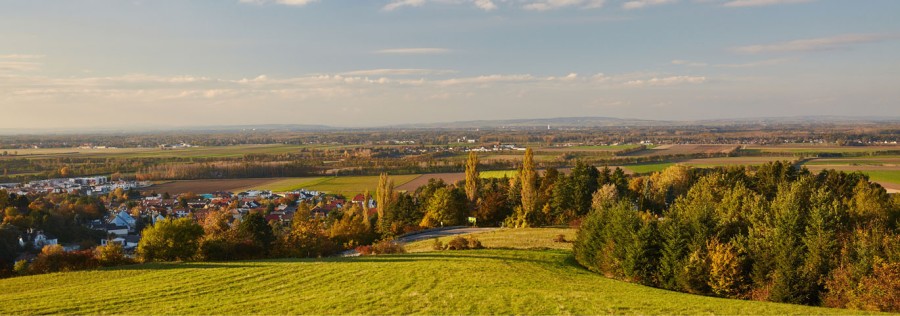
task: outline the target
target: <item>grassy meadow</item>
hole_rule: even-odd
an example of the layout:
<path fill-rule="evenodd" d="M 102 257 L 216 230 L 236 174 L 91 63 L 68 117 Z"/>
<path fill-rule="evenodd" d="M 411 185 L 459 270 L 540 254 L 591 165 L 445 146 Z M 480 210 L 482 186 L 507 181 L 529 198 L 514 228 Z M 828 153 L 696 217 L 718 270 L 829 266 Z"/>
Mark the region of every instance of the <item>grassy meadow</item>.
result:
<path fill-rule="evenodd" d="M 793 305 L 723 299 L 672 292 L 604 278 L 576 265 L 570 250 L 529 250 L 489 249 L 485 250 L 432 252 L 370 257 L 272 260 L 219 263 L 158 263 L 97 270 L 22 277 L 0 280 L 0 314 L 205 314 L 608 314 L 851 314 L 857 312 Z"/>

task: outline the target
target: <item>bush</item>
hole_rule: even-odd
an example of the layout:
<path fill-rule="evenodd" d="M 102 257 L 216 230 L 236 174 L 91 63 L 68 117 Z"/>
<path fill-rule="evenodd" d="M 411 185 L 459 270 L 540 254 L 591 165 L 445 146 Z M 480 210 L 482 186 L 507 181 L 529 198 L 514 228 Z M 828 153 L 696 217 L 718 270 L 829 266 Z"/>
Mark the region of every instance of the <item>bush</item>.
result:
<path fill-rule="evenodd" d="M 50 246 L 46 246 L 33 262 L 28 267 L 29 274 L 37 274 L 84 270 L 96 268 L 100 266 L 99 262 L 94 257 L 92 251 L 88 250 L 69 252 L 64 251 L 59 245 L 54 245 Z"/>
<path fill-rule="evenodd" d="M 566 243 L 568 242 L 563 234 L 559 234 L 553 238 L 553 241 L 559 243 Z"/>
<path fill-rule="evenodd" d="M 447 244 L 445 248 L 447 250 L 459 250 L 480 249 L 484 248 L 481 242 L 477 239 L 471 236 L 467 238 L 461 236 L 457 236 L 450 240 Z"/>
<path fill-rule="evenodd" d="M 28 269 L 29 263 L 25 260 L 18 260 L 20 261 L 16 261 L 13 267 L 13 272 L 17 275 L 24 275 L 28 273 Z"/>
<path fill-rule="evenodd" d="M 469 239 L 469 248 L 472 249 L 484 249 L 483 245 L 482 244 L 479 240 L 475 238 L 470 236 Z"/>
<path fill-rule="evenodd" d="M 402 244 L 400 244 L 391 240 L 382 240 L 372 246 L 372 254 L 378 255 L 385 254 L 399 254 L 406 253 L 406 251 Z"/>
<path fill-rule="evenodd" d="M 372 246 L 370 245 L 366 245 L 364 246 L 357 246 L 355 249 L 360 255 L 365 256 L 372 255 L 373 253 Z"/>
<path fill-rule="evenodd" d="M 465 250 L 469 248 L 469 243 L 468 239 L 465 238 L 460 236 L 458 236 L 448 241 L 446 249 L 449 250 Z"/>
<path fill-rule="evenodd" d="M 93 254 L 95 258 L 101 266 L 107 267 L 134 263 L 133 260 L 125 256 L 122 246 L 117 243 L 109 243 L 105 246 L 99 246 L 94 249 Z"/>
<path fill-rule="evenodd" d="M 206 239 L 201 242 L 199 248 L 199 257 L 204 260 L 211 261 L 220 261 L 243 260 L 256 259 L 264 257 L 265 252 L 265 248 L 259 243 L 249 239 L 237 240 L 230 238 L 216 238 L 214 239 Z"/>
<path fill-rule="evenodd" d="M 432 249 L 436 251 L 440 251 L 445 249 L 444 244 L 437 238 L 435 238 L 433 243 L 432 245 Z"/>

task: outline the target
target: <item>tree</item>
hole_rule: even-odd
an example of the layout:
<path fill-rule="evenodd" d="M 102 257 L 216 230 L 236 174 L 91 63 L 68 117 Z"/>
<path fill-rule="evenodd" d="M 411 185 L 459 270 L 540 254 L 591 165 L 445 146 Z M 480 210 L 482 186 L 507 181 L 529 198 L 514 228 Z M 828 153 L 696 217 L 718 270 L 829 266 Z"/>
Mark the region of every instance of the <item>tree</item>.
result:
<path fill-rule="evenodd" d="M 461 224 L 466 210 L 466 199 L 465 194 L 456 189 L 444 187 L 439 189 L 434 192 L 434 196 L 428 200 L 425 215 L 420 223 L 421 227 L 450 226 Z"/>
<path fill-rule="evenodd" d="M 14 261 L 18 255 L 20 250 L 20 247 L 18 243 L 19 231 L 15 226 L 4 224 L 0 224 L 0 275 L 2 275 L 4 270 L 8 270 L 12 268 Z"/>
<path fill-rule="evenodd" d="M 159 221 L 153 226 L 147 228 L 142 232 L 142 236 L 137 249 L 137 254 L 140 259 L 145 262 L 156 261 L 165 261 L 188 260 L 192 259 L 197 252 L 200 240 L 203 235 L 203 227 L 195 223 L 189 218 L 181 218 L 179 219 L 167 219 Z"/>
<path fill-rule="evenodd" d="M 531 148 L 527 148 L 524 155 L 523 162 L 523 167 L 519 176 L 521 185 L 521 198 L 522 204 L 520 208 L 517 208 L 515 223 L 516 227 L 526 227 L 530 226 L 534 214 L 537 208 L 537 175 L 533 159 L 533 152 Z"/>
<path fill-rule="evenodd" d="M 377 223 L 378 231 L 386 231 L 389 224 L 384 222 L 385 214 L 389 211 L 394 199 L 394 183 L 392 179 L 390 179 L 387 173 L 382 173 L 380 176 L 378 185 L 376 189 L 376 200 L 378 216 Z"/>
<path fill-rule="evenodd" d="M 466 164 L 466 168 L 465 173 L 466 177 L 465 188 L 467 198 L 470 203 L 473 203 L 477 201 L 480 185 L 480 177 L 478 169 L 478 158 L 476 152 L 470 150 Z"/>
<path fill-rule="evenodd" d="M 266 221 L 264 215 L 259 212 L 251 212 L 243 217 L 241 222 L 237 227 L 238 232 L 244 236 L 249 238 L 263 249 L 264 253 L 268 253 L 271 249 L 275 238 L 272 228 Z"/>

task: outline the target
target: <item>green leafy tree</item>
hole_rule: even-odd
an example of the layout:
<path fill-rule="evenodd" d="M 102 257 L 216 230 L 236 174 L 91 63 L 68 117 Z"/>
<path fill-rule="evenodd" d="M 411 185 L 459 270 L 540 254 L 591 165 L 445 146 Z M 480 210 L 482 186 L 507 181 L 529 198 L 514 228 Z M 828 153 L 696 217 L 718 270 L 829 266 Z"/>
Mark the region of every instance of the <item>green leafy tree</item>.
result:
<path fill-rule="evenodd" d="M 158 261 L 162 261 L 191 260 L 196 255 L 200 241 L 204 233 L 203 227 L 195 223 L 189 218 L 181 218 L 179 219 L 167 219 L 159 221 L 153 226 L 146 228 L 142 233 L 142 237 L 137 249 L 137 255 L 143 262 Z"/>
<path fill-rule="evenodd" d="M 263 249 L 264 253 L 268 253 L 272 248 L 275 236 L 271 226 L 267 223 L 263 214 L 259 212 L 251 212 L 243 217 L 241 221 L 237 226 L 237 231 L 248 238 L 254 243 L 258 245 Z"/>

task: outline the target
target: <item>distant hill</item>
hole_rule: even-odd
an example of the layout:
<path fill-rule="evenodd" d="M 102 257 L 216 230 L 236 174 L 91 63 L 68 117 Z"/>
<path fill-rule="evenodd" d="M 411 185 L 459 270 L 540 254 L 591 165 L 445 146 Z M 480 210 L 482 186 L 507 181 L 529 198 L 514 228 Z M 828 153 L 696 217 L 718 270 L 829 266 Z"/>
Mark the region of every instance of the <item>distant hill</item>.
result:
<path fill-rule="evenodd" d="M 626 127 L 631 126 L 716 126 L 739 125 L 799 125 L 840 124 L 869 124 L 900 123 L 900 117 L 862 117 L 840 116 L 795 116 L 793 117 L 775 117 L 693 120 L 682 121 L 674 120 L 650 120 L 604 117 L 573 117 L 522 119 L 461 121 L 418 124 L 405 124 L 388 126 L 393 128 L 430 129 L 428 128 L 447 129 L 494 128 L 531 128 L 536 129 L 549 127 L 558 128 Z"/>

